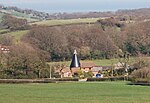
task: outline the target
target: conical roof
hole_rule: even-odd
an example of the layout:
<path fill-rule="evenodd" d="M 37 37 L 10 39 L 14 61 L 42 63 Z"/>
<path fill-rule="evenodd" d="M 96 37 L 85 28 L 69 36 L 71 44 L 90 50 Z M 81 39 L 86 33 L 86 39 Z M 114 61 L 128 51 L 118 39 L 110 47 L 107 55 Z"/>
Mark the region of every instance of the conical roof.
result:
<path fill-rule="evenodd" d="M 80 67 L 80 63 L 78 58 L 77 55 L 77 51 L 75 49 L 74 54 L 72 58 L 72 61 L 70 67 L 71 68 L 75 68 Z"/>

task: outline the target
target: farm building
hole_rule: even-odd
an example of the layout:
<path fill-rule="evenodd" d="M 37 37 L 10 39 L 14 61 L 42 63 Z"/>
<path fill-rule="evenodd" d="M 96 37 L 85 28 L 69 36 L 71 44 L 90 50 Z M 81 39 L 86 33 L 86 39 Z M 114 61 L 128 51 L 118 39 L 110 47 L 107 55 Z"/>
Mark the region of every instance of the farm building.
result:
<path fill-rule="evenodd" d="M 95 78 L 97 74 L 100 73 L 105 70 L 112 70 L 112 67 L 110 66 L 96 66 L 96 64 L 94 62 L 90 61 L 83 61 L 80 63 L 79 59 L 78 59 L 76 50 L 75 50 L 73 55 L 70 67 L 70 73 L 68 69 L 64 70 L 63 71 L 64 76 L 63 77 L 67 76 L 68 77 L 72 75 L 76 74 L 81 71 L 84 72 L 92 72 L 94 75 Z M 68 74 L 70 75 L 65 75 Z"/>
<path fill-rule="evenodd" d="M 119 71 L 122 72 L 123 70 L 123 73 L 125 69 L 124 68 L 124 63 L 120 63 L 120 62 L 117 63 L 112 66 L 103 66 L 97 65 L 92 61 L 82 61 L 80 62 L 77 56 L 77 53 L 75 49 L 75 52 L 74 52 L 70 66 L 71 67 L 64 66 L 57 71 L 58 74 L 59 72 L 59 76 L 60 74 L 62 78 L 65 77 L 71 77 L 77 75 L 79 74 L 77 73 L 92 73 L 93 75 L 93 77 L 97 77 L 97 74 L 102 74 L 104 75 L 100 77 L 111 76 L 112 74 L 111 70 L 112 71 L 113 70 L 114 72 L 113 73 L 115 73 Z M 128 66 L 129 68 L 129 65 Z"/>
<path fill-rule="evenodd" d="M 92 70 L 92 68 L 96 66 L 96 64 L 94 62 L 90 61 L 84 61 L 82 62 L 81 63 L 81 68 L 84 72 L 88 72 Z"/>

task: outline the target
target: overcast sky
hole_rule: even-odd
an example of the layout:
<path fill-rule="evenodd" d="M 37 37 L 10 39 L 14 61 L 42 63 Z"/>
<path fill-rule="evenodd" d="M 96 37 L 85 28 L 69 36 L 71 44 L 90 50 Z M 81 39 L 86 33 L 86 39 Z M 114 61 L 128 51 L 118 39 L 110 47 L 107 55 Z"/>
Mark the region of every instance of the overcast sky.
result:
<path fill-rule="evenodd" d="M 80 12 L 97 11 L 109 11 L 121 9 L 126 9 L 143 8 L 147 7 L 146 8 L 150 7 L 150 0 L 0 0 L 0 4 L 2 4 L 6 6 L 16 6 L 20 8 L 25 8 L 32 9 L 36 10 L 43 11 L 51 13 L 58 12 Z"/>

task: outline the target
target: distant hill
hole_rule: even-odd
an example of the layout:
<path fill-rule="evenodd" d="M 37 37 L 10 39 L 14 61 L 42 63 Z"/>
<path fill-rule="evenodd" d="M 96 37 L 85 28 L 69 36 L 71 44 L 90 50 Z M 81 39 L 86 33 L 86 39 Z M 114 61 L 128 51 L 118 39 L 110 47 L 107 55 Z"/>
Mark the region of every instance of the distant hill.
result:
<path fill-rule="evenodd" d="M 0 22 L 2 20 L 2 16 L 6 14 L 9 14 L 15 17 L 19 18 L 26 19 L 30 22 L 42 20 L 42 17 L 37 16 L 31 13 L 24 12 L 26 11 L 25 10 L 20 9 L 16 7 L 7 7 L 0 5 Z"/>
<path fill-rule="evenodd" d="M 53 13 L 53 14 L 37 11 L 30 9 L 21 9 L 17 7 L 11 6 L 5 7 L 7 6 L 0 5 L 0 19 L 2 14 L 7 13 L 17 17 L 24 18 L 28 20 L 29 21 L 45 20 L 52 19 L 70 19 L 87 18 L 93 18 L 106 17 L 123 16 L 131 16 L 135 18 L 137 18 L 138 16 L 138 18 L 142 17 L 146 18 L 150 18 L 150 8 L 133 9 L 131 10 L 119 10 L 115 12 L 89 12 L 85 13 L 81 12 L 71 13 Z"/>
<path fill-rule="evenodd" d="M 131 9 L 127 10 L 119 10 L 115 13 L 118 15 L 124 15 L 124 14 L 128 15 L 132 15 L 133 17 L 133 15 L 138 16 L 142 16 L 140 15 L 146 16 L 150 16 L 150 8 L 142 8 L 138 9 L 134 9 L 130 10 Z"/>

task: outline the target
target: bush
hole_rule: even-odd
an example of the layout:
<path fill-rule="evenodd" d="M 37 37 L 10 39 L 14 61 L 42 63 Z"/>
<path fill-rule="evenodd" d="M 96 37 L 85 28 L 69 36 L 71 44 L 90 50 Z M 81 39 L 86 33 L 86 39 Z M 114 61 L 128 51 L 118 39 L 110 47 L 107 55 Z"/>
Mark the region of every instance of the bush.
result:
<path fill-rule="evenodd" d="M 131 74 L 133 78 L 133 82 L 150 82 L 150 67 L 145 67 L 141 69 L 135 71 Z"/>
<path fill-rule="evenodd" d="M 57 79 L 52 79 L 55 81 L 78 81 L 78 78 L 59 78 Z M 52 80 L 51 78 L 50 80 Z"/>
<path fill-rule="evenodd" d="M 73 74 L 74 79 L 75 78 L 84 78 L 84 72 L 81 70 L 78 71 Z"/>
<path fill-rule="evenodd" d="M 2 19 L 2 22 L 1 22 L 3 26 L 7 29 L 14 30 L 25 30 L 30 28 L 31 27 L 27 24 L 27 20 L 25 19 L 19 19 L 14 17 L 10 15 L 4 15 Z"/>
<path fill-rule="evenodd" d="M 104 78 L 88 78 L 87 81 L 111 81 L 124 80 L 127 78 L 123 77 L 109 77 L 111 78 L 106 77 Z M 130 79 L 129 78 L 129 80 L 130 80 Z"/>
<path fill-rule="evenodd" d="M 78 78 L 82 78 L 80 79 L 87 78 L 91 78 L 95 75 L 90 71 L 88 72 L 84 72 L 81 70 L 77 71 L 79 72 L 74 73 L 73 77 Z"/>
<path fill-rule="evenodd" d="M 72 81 L 78 81 L 78 78 L 61 78 L 57 79 L 0 79 L 0 83 L 53 83 L 58 82 L 61 81 L 59 82 Z"/>
<path fill-rule="evenodd" d="M 134 68 L 138 69 L 146 67 L 149 67 L 150 66 L 150 62 L 148 57 L 139 57 L 139 58 L 136 63 L 133 64 Z"/>
<path fill-rule="evenodd" d="M 84 75 L 85 78 L 90 78 L 91 76 L 91 79 L 94 75 L 90 70 L 89 72 L 85 72 Z"/>

